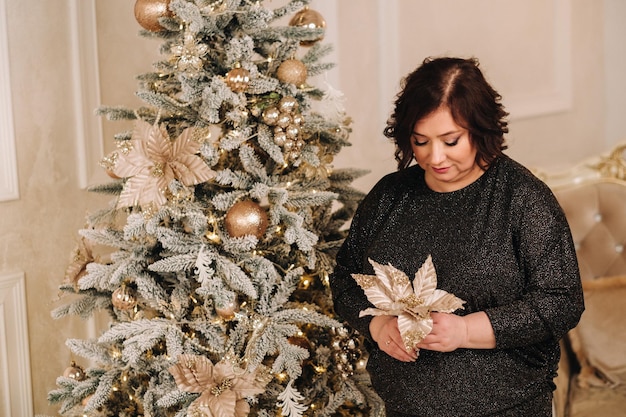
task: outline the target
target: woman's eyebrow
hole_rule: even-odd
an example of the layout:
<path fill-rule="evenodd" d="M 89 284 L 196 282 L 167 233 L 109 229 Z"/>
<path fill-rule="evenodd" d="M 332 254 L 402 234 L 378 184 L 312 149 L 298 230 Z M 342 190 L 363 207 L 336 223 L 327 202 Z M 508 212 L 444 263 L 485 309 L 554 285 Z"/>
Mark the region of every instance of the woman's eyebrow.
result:
<path fill-rule="evenodd" d="M 461 132 L 461 130 L 453 130 L 455 131 L 451 131 L 443 133 L 444 134 L 437 135 L 437 138 L 441 138 L 452 135 L 457 134 Z M 416 131 L 413 131 L 413 135 L 423 137 L 427 137 L 427 136 Z"/>

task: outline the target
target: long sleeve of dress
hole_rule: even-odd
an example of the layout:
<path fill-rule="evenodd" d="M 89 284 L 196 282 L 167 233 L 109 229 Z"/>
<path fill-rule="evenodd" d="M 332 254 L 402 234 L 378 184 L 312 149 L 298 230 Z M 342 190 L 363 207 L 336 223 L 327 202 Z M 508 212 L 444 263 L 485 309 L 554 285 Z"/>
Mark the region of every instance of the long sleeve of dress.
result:
<path fill-rule="evenodd" d="M 526 290 L 521 299 L 508 304 L 486 310 L 495 333 L 497 348 L 511 348 L 529 345 L 545 340 L 557 341 L 576 325 L 582 313 L 584 306 L 577 265 L 576 254 L 567 222 L 560 207 L 550 191 L 542 184 L 534 184 L 540 189 L 521 191 L 513 197 L 513 217 L 519 220 L 514 228 L 514 235 L 518 238 L 513 242 L 516 247 L 523 274 L 527 277 Z"/>

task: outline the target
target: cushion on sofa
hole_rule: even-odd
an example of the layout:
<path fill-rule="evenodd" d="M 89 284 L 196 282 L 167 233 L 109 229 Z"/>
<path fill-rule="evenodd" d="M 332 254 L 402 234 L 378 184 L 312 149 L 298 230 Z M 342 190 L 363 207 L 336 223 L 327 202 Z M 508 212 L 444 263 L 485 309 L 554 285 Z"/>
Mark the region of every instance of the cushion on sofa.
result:
<path fill-rule="evenodd" d="M 556 414 L 560 416 L 577 417 L 626 417 L 626 384 L 611 388 L 594 387 L 582 388 L 573 383 L 570 393 L 569 400 L 569 406 L 567 414 Z"/>
<path fill-rule="evenodd" d="M 564 211 L 569 222 L 576 248 L 582 280 L 597 280 L 606 277 L 619 275 L 626 273 L 626 252 L 624 245 L 626 238 L 626 182 L 614 180 L 604 180 L 586 182 L 556 189 L 555 194 Z"/>
<path fill-rule="evenodd" d="M 597 279 L 583 282 L 586 308 L 577 327 L 569 335 L 572 348 L 582 368 L 577 379 L 579 387 L 600 386 L 615 386 L 626 383 L 626 276 L 618 276 Z"/>

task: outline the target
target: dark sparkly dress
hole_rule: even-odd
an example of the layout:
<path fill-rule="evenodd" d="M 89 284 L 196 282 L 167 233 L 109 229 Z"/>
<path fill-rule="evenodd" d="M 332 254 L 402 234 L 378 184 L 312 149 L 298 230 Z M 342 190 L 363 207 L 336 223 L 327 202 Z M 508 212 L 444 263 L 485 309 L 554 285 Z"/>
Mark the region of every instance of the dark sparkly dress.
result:
<path fill-rule="evenodd" d="M 382 264 L 389 263 L 412 277 L 430 253 L 437 273 L 438 287 L 466 300 L 465 309 L 455 313 L 462 315 L 480 311 L 486 312 L 495 331 L 496 349 L 460 349 L 445 353 L 421 349 L 417 361 L 407 363 L 396 360 L 378 349 L 376 343 L 368 344 L 370 354 L 368 368 L 374 387 L 385 402 L 389 414 L 426 417 L 495 416 L 547 416 L 559 355 L 558 340 L 577 324 L 584 307 L 576 256 L 568 224 L 560 207 L 549 188 L 520 164 L 507 157 L 501 157 L 475 182 L 458 191 L 442 193 L 434 192 L 426 186 L 423 169 L 415 166 L 384 176 L 364 199 L 354 217 L 349 234 L 337 257 L 337 266 L 330 280 L 336 312 L 371 341 L 369 330 L 370 316 L 359 318 L 359 311 L 372 306 L 350 273 L 374 274 L 368 258 Z"/>

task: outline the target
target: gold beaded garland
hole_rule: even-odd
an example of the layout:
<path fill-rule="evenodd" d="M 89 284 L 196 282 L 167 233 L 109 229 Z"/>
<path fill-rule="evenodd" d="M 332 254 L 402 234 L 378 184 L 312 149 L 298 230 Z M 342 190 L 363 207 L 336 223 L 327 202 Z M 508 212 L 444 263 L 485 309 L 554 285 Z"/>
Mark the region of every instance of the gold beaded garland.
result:
<path fill-rule="evenodd" d="M 134 7 L 134 12 L 137 22 L 145 29 L 155 32 L 165 29 L 159 24 L 159 19 L 163 17 L 170 17 L 174 14 L 169 9 L 170 0 L 137 0 Z"/>
<path fill-rule="evenodd" d="M 264 234 L 268 225 L 268 217 L 266 211 L 256 202 L 250 200 L 246 200 L 235 203 L 228 211 L 224 220 L 226 229 L 229 235 L 233 237 L 241 237 L 247 235 L 253 235 L 260 239 Z"/>
<path fill-rule="evenodd" d="M 306 82 L 307 76 L 307 69 L 305 65 L 300 61 L 295 59 L 289 59 L 281 63 L 277 70 L 277 77 L 281 82 L 293 84 L 297 86 L 302 86 Z"/>

